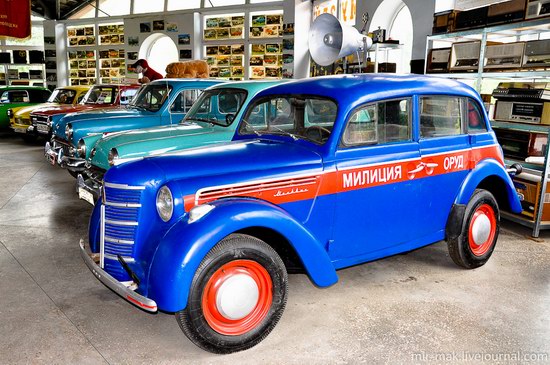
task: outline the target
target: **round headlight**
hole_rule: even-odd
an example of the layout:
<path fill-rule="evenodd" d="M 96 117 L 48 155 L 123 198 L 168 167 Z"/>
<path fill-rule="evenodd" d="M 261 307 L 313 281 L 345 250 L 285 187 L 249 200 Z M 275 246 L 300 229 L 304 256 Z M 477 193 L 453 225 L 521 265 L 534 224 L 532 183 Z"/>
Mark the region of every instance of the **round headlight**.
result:
<path fill-rule="evenodd" d="M 86 156 L 86 147 L 85 143 L 83 139 L 80 139 L 77 146 L 77 152 L 78 154 L 81 158 L 85 158 Z"/>
<path fill-rule="evenodd" d="M 8 109 L 7 112 L 8 119 L 9 118 L 11 119 L 14 115 L 13 111 L 12 109 Z"/>
<path fill-rule="evenodd" d="M 170 189 L 166 186 L 162 186 L 159 190 L 157 194 L 156 203 L 157 211 L 162 220 L 165 222 L 169 221 L 172 216 L 173 212 L 173 198 Z"/>
<path fill-rule="evenodd" d="M 108 158 L 108 162 L 110 166 L 113 166 L 115 162 L 115 161 L 118 157 L 118 150 L 117 152 L 116 148 L 113 148 L 109 151 Z"/>
<path fill-rule="evenodd" d="M 90 157 L 93 158 L 95 156 L 96 152 L 97 152 L 95 147 L 93 148 L 92 149 L 90 153 Z"/>
<path fill-rule="evenodd" d="M 72 125 L 71 124 L 67 124 L 65 128 L 65 133 L 67 137 L 67 140 L 71 140 L 73 133 Z"/>

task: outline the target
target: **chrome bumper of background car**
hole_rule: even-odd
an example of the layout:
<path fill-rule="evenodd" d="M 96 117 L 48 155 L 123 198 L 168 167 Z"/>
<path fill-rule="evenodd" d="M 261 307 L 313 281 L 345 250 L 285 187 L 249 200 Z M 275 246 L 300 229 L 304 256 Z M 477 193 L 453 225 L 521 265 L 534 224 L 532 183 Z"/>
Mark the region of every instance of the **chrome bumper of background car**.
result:
<path fill-rule="evenodd" d="M 60 147 L 56 147 L 55 143 L 53 143 L 53 147 L 50 143 L 51 142 L 46 142 L 44 149 L 44 154 L 47 161 L 52 165 L 61 164 L 62 152 L 62 148 Z"/>
<path fill-rule="evenodd" d="M 79 196 L 79 198 L 88 202 L 93 205 L 98 201 L 100 194 L 101 185 L 96 183 L 93 179 L 88 177 L 86 180 L 82 174 L 78 174 L 76 190 Z"/>
<path fill-rule="evenodd" d="M 99 266 L 94 260 L 94 254 L 92 254 L 82 238 L 80 241 L 80 250 L 82 258 L 88 267 L 96 277 L 100 281 L 109 288 L 122 297 L 131 303 L 148 312 L 157 312 L 158 308 L 156 302 L 135 292 L 132 288 L 136 286 L 134 282 L 124 283 L 118 281 L 102 269 Z"/>

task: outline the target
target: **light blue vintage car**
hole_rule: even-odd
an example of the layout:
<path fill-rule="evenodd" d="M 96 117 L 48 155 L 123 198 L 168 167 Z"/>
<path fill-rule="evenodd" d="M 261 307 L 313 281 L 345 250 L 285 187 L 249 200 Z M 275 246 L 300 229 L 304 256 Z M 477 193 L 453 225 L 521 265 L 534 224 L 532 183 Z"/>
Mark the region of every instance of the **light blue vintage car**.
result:
<path fill-rule="evenodd" d="M 51 163 L 68 169 L 71 174 L 76 177 L 78 173 L 84 170 L 86 161 L 77 154 L 77 144 L 80 139 L 90 134 L 128 130 L 174 124 L 179 123 L 203 90 L 208 87 L 223 82 L 218 80 L 194 79 L 160 79 L 142 87 L 127 108 L 107 109 L 84 113 L 74 113 L 65 116 L 54 126 L 52 141 L 46 144 L 45 153 L 47 160 Z"/>
<path fill-rule="evenodd" d="M 216 143 L 230 141 L 235 133 L 235 129 L 249 100 L 262 90 L 283 82 L 279 80 L 270 81 L 245 81 L 215 85 L 204 91 L 193 107 L 182 121 L 176 125 L 169 125 L 115 133 L 89 135 L 81 139 L 78 143 L 77 151 L 80 158 L 87 158 L 86 171 L 78 178 L 79 196 L 88 201 L 97 198 L 104 173 L 113 165 L 153 155 L 158 155 Z"/>

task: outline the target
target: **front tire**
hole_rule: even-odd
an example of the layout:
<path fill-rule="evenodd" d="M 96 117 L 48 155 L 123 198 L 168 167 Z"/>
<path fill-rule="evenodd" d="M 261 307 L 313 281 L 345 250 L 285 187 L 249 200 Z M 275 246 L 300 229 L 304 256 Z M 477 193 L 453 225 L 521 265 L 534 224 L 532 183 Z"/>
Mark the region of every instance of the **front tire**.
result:
<path fill-rule="evenodd" d="M 462 224 L 461 232 L 458 237 L 448 240 L 448 245 L 449 253 L 453 261 L 458 265 L 468 269 L 480 267 L 486 263 L 494 250 L 498 237 L 500 225 L 500 217 L 498 205 L 494 197 L 488 190 L 476 189 L 467 205 Z"/>
<path fill-rule="evenodd" d="M 209 252 L 198 267 L 192 282 L 187 307 L 175 314 L 181 329 L 191 341 L 206 351 L 223 354 L 244 350 L 252 347 L 263 340 L 277 324 L 286 306 L 288 287 L 288 278 L 284 263 L 274 250 L 264 242 L 251 236 L 240 234 L 232 234 L 221 241 Z"/>

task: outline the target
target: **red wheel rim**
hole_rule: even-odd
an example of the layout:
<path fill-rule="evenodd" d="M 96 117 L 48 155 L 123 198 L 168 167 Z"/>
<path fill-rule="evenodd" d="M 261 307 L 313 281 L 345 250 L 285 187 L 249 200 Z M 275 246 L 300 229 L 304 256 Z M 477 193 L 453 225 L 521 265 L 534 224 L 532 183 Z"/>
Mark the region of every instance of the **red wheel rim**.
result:
<path fill-rule="evenodd" d="M 202 298 L 202 308 L 205 319 L 212 329 L 223 335 L 235 336 L 244 334 L 258 326 L 267 315 L 272 303 L 272 280 L 266 269 L 257 262 L 249 260 L 236 260 L 225 264 L 216 271 L 207 282 Z M 235 307 L 241 299 L 245 302 L 245 312 L 243 318 L 233 318 L 225 312 L 229 311 L 233 314 L 243 309 Z M 243 295 L 240 299 L 240 293 L 233 294 L 231 289 L 238 289 L 239 281 L 244 283 L 248 290 L 248 294 L 253 291 L 252 295 Z M 229 310 L 224 311 L 223 303 L 230 301 Z"/>
<path fill-rule="evenodd" d="M 476 256 L 481 256 L 488 252 L 494 243 L 497 225 L 495 212 L 491 206 L 487 204 L 483 204 L 477 208 L 470 221 L 469 230 L 469 246 L 472 252 Z"/>

